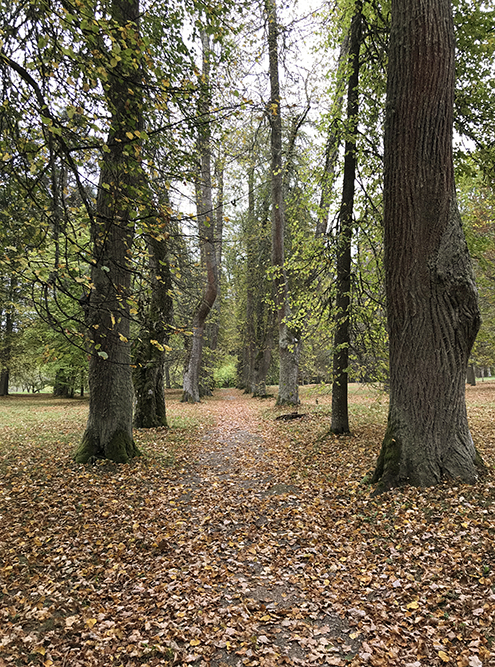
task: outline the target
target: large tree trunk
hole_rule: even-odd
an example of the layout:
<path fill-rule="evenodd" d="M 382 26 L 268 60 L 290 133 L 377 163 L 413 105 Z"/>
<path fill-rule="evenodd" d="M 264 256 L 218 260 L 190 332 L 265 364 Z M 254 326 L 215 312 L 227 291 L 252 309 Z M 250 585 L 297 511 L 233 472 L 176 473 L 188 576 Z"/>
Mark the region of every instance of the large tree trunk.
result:
<path fill-rule="evenodd" d="M 386 283 L 390 345 L 390 405 L 387 429 L 373 479 L 381 490 L 407 483 L 420 486 L 434 485 L 448 476 L 474 483 L 482 465 L 469 432 L 465 403 L 465 381 L 468 358 L 480 324 L 476 290 L 455 196 L 452 151 L 452 132 L 454 73 L 454 35 L 450 0 L 393 0 L 387 92 L 385 148 L 384 214 Z"/>
<path fill-rule="evenodd" d="M 92 228 L 93 262 L 91 277 L 93 285 L 87 304 L 88 343 L 90 355 L 89 370 L 90 403 L 87 426 L 81 443 L 75 455 L 75 461 L 82 463 L 98 458 L 106 458 L 118 462 L 126 462 L 139 453 L 132 436 L 133 392 L 131 369 L 129 298 L 131 277 L 129 262 L 134 233 L 132 219 L 136 204 L 141 197 L 141 141 L 139 137 L 142 126 L 142 72 L 135 59 L 122 58 L 102 82 L 110 115 L 110 128 L 101 168 L 96 215 Z M 128 44 L 138 45 L 140 41 L 138 24 L 139 0 L 113 0 L 111 7 L 112 19 L 123 29 L 120 35 L 122 50 L 128 49 Z M 136 57 L 141 56 L 137 46 L 133 46 Z"/>
<path fill-rule="evenodd" d="M 218 273 L 214 240 L 214 233 L 211 174 L 211 147 L 210 108 L 211 104 L 209 55 L 210 48 L 209 37 L 204 32 L 202 36 L 203 50 L 203 88 L 199 104 L 199 117 L 201 125 L 199 129 L 198 148 L 200 160 L 200 171 L 199 180 L 196 184 L 197 214 L 202 259 L 206 272 L 206 285 L 199 305 L 194 316 L 192 326 L 193 334 L 189 357 L 183 380 L 183 392 L 182 401 L 194 403 L 200 401 L 200 373 L 204 340 L 205 323 L 217 296 L 218 284 Z"/>
<path fill-rule="evenodd" d="M 359 79 L 362 12 L 362 2 L 358 0 L 355 4 L 355 11 L 351 24 L 349 48 L 350 72 L 348 82 L 347 107 L 347 139 L 345 143 L 344 169 L 342 199 L 339 217 L 340 228 L 337 243 L 336 282 L 335 323 L 333 363 L 332 407 L 331 432 L 338 434 L 349 433 L 348 396 L 348 376 L 350 333 L 351 278 L 351 250 L 353 231 L 353 214 L 357 158 L 356 153 L 356 139 L 359 105 L 358 83 Z"/>
<path fill-rule="evenodd" d="M 298 385 L 298 371 L 300 348 L 300 341 L 292 327 L 288 285 L 284 261 L 285 215 L 283 193 L 282 129 L 278 57 L 278 26 L 275 0 L 264 0 L 268 25 L 268 39 L 270 86 L 270 96 L 269 117 L 271 129 L 271 183 L 272 205 L 272 265 L 274 270 L 275 303 L 278 316 L 279 336 L 279 390 L 276 405 L 295 405 L 299 404 Z"/>

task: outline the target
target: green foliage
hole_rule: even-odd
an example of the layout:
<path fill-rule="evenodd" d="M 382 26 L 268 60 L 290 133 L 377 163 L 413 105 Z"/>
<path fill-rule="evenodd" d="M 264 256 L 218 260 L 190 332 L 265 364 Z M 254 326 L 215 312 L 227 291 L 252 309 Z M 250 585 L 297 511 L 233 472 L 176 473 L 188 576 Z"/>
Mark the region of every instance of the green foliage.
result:
<path fill-rule="evenodd" d="M 492 187 L 488 186 L 482 172 L 482 167 L 477 168 L 477 155 L 471 161 L 466 163 L 469 167 L 458 181 L 458 197 L 467 241 L 475 271 L 482 317 L 482 323 L 471 356 L 472 363 L 482 367 L 489 367 L 495 365 L 495 302 L 493 286 L 495 279 L 494 267 L 495 255 L 495 194 Z"/>
<path fill-rule="evenodd" d="M 230 356 L 223 358 L 221 365 L 214 369 L 214 381 L 216 387 L 235 387 L 237 380 L 237 358 L 231 355 Z"/>
<path fill-rule="evenodd" d="M 476 144 L 476 160 L 481 166 L 483 172 L 492 182 L 495 177 L 495 131 L 493 121 L 493 100 L 495 96 L 495 80 L 493 74 L 493 64 L 495 56 L 495 40 L 493 28 L 495 20 L 495 10 L 493 3 L 468 0 L 453 0 L 454 18 L 456 30 L 456 86 L 455 109 L 455 126 L 458 133 Z M 460 146 L 458 150 L 458 158 L 471 154 L 470 148 L 465 149 Z"/>
<path fill-rule="evenodd" d="M 171 1 L 143 7 L 139 38 L 130 24 L 118 28 L 106 0 L 40 3 L 0 0 L 2 43 L 0 61 L 3 83 L 0 93 L 0 277 L 16 279 L 11 297 L 0 286 L 0 362 L 9 363 L 14 381 L 35 386 L 53 382 L 62 368 L 85 368 L 86 299 L 91 290 L 92 246 L 90 230 L 102 185 L 98 181 L 103 158 L 108 154 L 108 85 L 118 73 L 142 67 L 144 128 L 123 127 L 125 153 L 135 166 L 139 163 L 146 186 L 136 183 L 130 212 L 136 240 L 129 254 L 134 279 L 129 304 L 134 339 L 150 296 L 146 237 L 169 241 L 175 315 L 166 353 L 173 384 L 180 384 L 192 311 L 202 289 L 193 217 L 178 193 L 196 179 L 198 119 L 195 112 L 201 86 L 198 36 L 201 29 L 214 37 L 211 66 L 215 83 L 212 129 L 214 149 L 226 155 L 226 206 L 233 201 L 228 214 L 218 348 L 210 362 L 224 382 L 231 382 L 231 358 L 242 355 L 250 339 L 266 344 L 272 331 L 273 283 L 266 271 L 270 258 L 268 123 L 265 112 L 266 82 L 259 80 L 259 89 L 247 83 L 261 60 L 255 13 L 234 14 L 244 4 Z M 304 341 L 300 378 L 330 380 L 329 360 L 332 350 L 336 216 L 340 199 L 338 180 L 343 156 L 339 153 L 329 200 L 329 223 L 325 239 L 313 238 L 319 217 L 326 136 L 332 131 L 340 145 L 354 128 L 348 127 L 338 101 L 350 64 L 324 69 L 325 91 L 305 116 L 308 100 L 314 94 L 316 77 L 307 77 L 303 84 L 288 52 L 290 90 L 284 90 L 284 195 L 287 221 L 286 252 L 293 324 Z M 359 168 L 355 206 L 355 240 L 352 257 L 350 377 L 380 380 L 386 377 L 387 341 L 383 292 L 381 223 L 382 139 L 390 2 L 363 3 L 364 28 L 360 82 L 360 116 L 357 136 Z M 475 261 L 484 321 L 473 355 L 485 366 L 494 355 L 491 285 L 494 154 L 493 106 L 494 10 L 489 3 L 453 0 L 457 48 L 456 130 L 476 143 L 477 151 L 467 160 L 471 145 L 459 153 L 460 193 L 470 250 Z M 342 45 L 356 3 L 343 0 L 312 19 L 312 31 L 324 30 L 319 49 L 322 60 Z M 297 49 L 297 30 L 284 26 L 285 44 Z M 8 309 L 14 319 L 14 332 L 7 337 L 5 319 Z M 247 303 L 252 297 L 257 306 L 247 313 Z"/>

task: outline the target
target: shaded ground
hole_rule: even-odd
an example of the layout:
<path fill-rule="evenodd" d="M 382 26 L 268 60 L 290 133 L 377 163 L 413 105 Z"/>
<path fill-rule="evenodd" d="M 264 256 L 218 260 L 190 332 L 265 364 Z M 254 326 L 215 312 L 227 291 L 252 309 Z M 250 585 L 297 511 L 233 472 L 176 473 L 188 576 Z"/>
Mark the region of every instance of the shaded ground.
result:
<path fill-rule="evenodd" d="M 21 399 L 0 399 L 0 551 L 0 665 L 86 666 L 187 664 L 216 667 L 224 665 L 392 665 L 414 667 L 449 664 L 466 667 L 495 664 L 495 486 L 492 474 L 475 487 L 447 484 L 428 490 L 404 489 L 373 500 L 361 480 L 375 462 L 385 424 L 386 402 L 382 394 L 351 386 L 353 437 L 327 437 L 329 396 L 316 389 L 303 390 L 305 418 L 291 422 L 275 422 L 280 410 L 227 389 L 197 406 L 181 404 L 169 393 L 168 408 L 172 428 L 137 432 L 136 439 L 147 455 L 126 466 L 102 463 L 90 467 L 71 464 L 69 456 L 84 425 L 85 402 Z M 494 465 L 495 386 L 487 384 L 468 390 L 473 436 L 487 463 Z"/>

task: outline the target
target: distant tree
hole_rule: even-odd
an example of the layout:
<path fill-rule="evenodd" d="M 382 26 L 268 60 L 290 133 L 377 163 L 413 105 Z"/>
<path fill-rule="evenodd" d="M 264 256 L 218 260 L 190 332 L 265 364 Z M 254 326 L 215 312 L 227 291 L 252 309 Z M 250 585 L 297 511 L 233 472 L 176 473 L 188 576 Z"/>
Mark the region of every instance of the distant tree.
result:
<path fill-rule="evenodd" d="M 211 83 L 210 79 L 211 41 L 207 33 L 203 31 L 202 36 L 202 72 L 198 116 L 199 120 L 197 148 L 199 165 L 195 183 L 196 191 L 198 233 L 200 242 L 201 259 L 206 276 L 206 282 L 193 317 L 192 328 L 192 340 L 184 376 L 182 401 L 194 403 L 200 401 L 200 373 L 204 342 L 205 322 L 216 300 L 218 291 L 218 277 L 217 254 L 215 246 L 215 220 L 213 208 L 211 167 L 212 163 L 211 130 Z"/>
<path fill-rule="evenodd" d="M 475 367 L 495 367 L 495 297 L 493 288 L 495 280 L 495 222 L 493 216 L 495 204 L 495 194 L 494 187 L 484 173 L 486 165 L 482 165 L 483 159 L 476 154 L 464 162 L 465 171 L 459 180 L 458 195 L 468 246 L 473 262 L 477 282 L 482 320 L 481 327 L 471 353 L 470 364 L 468 368 L 468 382 L 475 384 Z"/>
<path fill-rule="evenodd" d="M 300 351 L 300 333 L 296 329 L 292 320 L 288 282 L 286 271 L 284 246 L 286 229 L 285 206 L 283 187 L 284 169 L 282 151 L 282 132 L 281 99 L 278 58 L 278 47 L 279 25 L 277 19 L 277 9 L 275 0 L 265 0 L 265 9 L 267 24 L 270 85 L 270 102 L 268 106 L 268 114 L 271 130 L 271 175 L 272 257 L 273 280 L 275 293 L 274 300 L 278 320 L 279 346 L 279 387 L 277 401 L 277 405 L 295 405 L 299 404 L 298 383 L 298 367 Z"/>
<path fill-rule="evenodd" d="M 150 428 L 167 425 L 164 389 L 165 385 L 165 360 L 173 317 L 172 282 L 169 255 L 170 207 L 166 201 L 162 207 L 162 216 L 158 219 L 152 218 L 145 235 L 147 269 L 146 286 L 145 294 L 146 301 L 139 310 L 140 328 L 134 344 L 133 355 L 133 380 L 136 403 L 135 408 L 134 423 L 137 428 Z"/>

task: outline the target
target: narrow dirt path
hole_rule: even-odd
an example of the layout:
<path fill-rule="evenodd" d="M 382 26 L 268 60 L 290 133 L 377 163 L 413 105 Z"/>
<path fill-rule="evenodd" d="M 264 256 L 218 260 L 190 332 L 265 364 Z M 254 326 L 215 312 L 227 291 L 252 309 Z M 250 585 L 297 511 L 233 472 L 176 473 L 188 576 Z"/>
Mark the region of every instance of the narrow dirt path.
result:
<path fill-rule="evenodd" d="M 204 410 L 215 423 L 204 435 L 195 460 L 181 478 L 180 510 L 184 518 L 201 533 L 207 546 L 196 579 L 198 587 L 211 595 L 201 619 L 201 633 L 213 635 L 205 646 L 204 640 L 186 657 L 186 661 L 219 667 L 226 665 L 246 665 L 319 664 L 342 665 L 358 648 L 356 641 L 349 638 L 350 628 L 320 595 L 311 596 L 311 579 L 305 574 L 306 562 L 312 558 L 311 546 L 294 537 L 293 529 L 304 509 L 300 502 L 298 486 L 287 482 L 287 462 L 283 450 L 276 449 L 263 438 L 260 404 L 233 390 L 224 390 L 206 404 Z M 201 571 L 212 572 L 207 584 Z"/>

